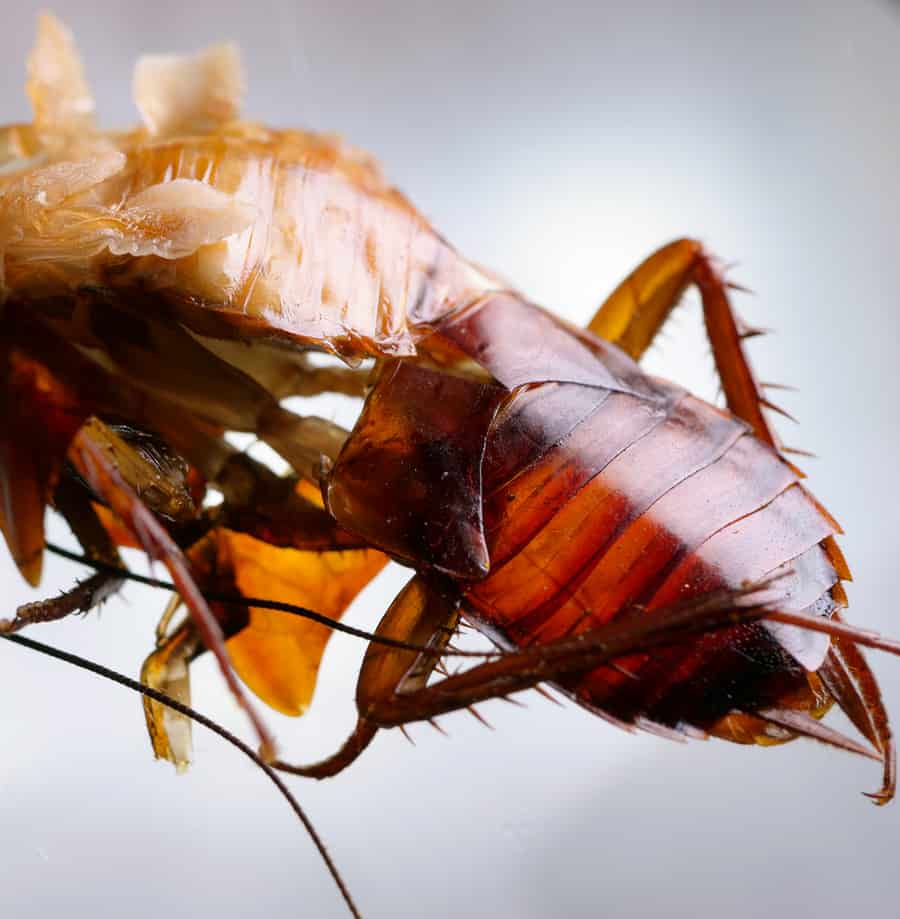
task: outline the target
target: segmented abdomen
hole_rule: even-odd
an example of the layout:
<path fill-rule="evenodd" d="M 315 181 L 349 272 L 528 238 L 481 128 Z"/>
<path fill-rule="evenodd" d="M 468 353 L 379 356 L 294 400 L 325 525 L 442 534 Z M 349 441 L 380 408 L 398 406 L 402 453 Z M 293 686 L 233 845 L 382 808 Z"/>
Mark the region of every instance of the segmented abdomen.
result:
<path fill-rule="evenodd" d="M 477 619 L 514 645 L 523 646 L 585 631 L 610 621 L 636 605 L 654 608 L 725 586 L 734 588 L 783 568 L 792 570 L 777 587 L 785 593 L 781 608 L 830 614 L 836 606 L 830 591 L 839 579 L 822 544 L 837 527 L 797 482 L 797 473 L 735 418 L 674 387 L 648 379 L 656 394 L 618 392 L 569 383 L 545 383 L 514 391 L 496 417 L 488 436 L 483 471 L 485 533 L 491 560 L 490 576 L 466 590 L 466 597 Z M 730 711 L 751 712 L 777 703 L 812 710 L 825 699 L 810 689 L 806 671 L 820 666 L 828 642 L 798 631 L 751 625 L 717 632 L 677 647 L 622 660 L 569 681 L 565 686 L 581 701 L 623 722 L 700 728 L 728 733 L 756 730 L 734 719 L 721 721 Z"/>
<path fill-rule="evenodd" d="M 798 473 L 735 417 L 645 373 L 620 350 L 561 321 L 512 294 L 493 293 L 443 317 L 420 342 L 430 361 L 396 361 L 384 366 L 328 483 L 329 508 L 339 522 L 372 544 L 422 570 L 449 575 L 463 595 L 466 615 L 507 646 L 531 645 L 593 629 L 637 607 L 656 608 L 721 588 L 736 588 L 778 572 L 781 609 L 830 615 L 844 600 L 838 581 L 847 571 L 831 539 L 838 527 L 798 482 Z M 623 722 L 707 730 L 739 740 L 787 739 L 791 734 L 756 716 L 760 709 L 774 706 L 818 714 L 830 700 L 814 673 L 827 653 L 828 639 L 766 623 L 724 629 L 649 655 L 638 655 L 569 679 L 564 686 L 583 703 Z"/>

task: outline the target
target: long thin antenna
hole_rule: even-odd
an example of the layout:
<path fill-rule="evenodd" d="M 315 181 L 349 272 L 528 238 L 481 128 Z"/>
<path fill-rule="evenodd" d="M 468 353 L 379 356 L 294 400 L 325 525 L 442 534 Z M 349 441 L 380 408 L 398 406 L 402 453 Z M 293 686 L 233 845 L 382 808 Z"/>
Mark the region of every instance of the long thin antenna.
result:
<path fill-rule="evenodd" d="M 348 908 L 355 919 L 362 919 L 346 885 L 321 838 L 307 815 L 279 775 L 250 747 L 230 732 L 206 716 L 168 695 L 85 658 L 33 640 L 20 635 L 0 634 L 0 638 L 7 640 L 92 673 L 156 701 L 187 717 L 214 733 L 239 750 L 266 774 L 286 800 L 308 833 L 336 884 Z"/>
<path fill-rule="evenodd" d="M 433 656 L 450 656 L 482 659 L 500 657 L 503 652 L 498 650 L 481 651 L 441 650 L 380 635 L 342 623 L 341 621 L 301 606 L 285 602 L 256 597 L 246 597 L 239 594 L 202 591 L 202 595 L 207 601 L 240 605 L 289 613 L 327 626 L 335 631 L 367 640 L 376 644 Z M 177 593 L 177 587 L 171 582 L 139 574 L 118 566 L 71 551 L 47 541 L 45 548 L 50 552 L 68 560 L 85 565 L 97 571 L 149 586 Z"/>

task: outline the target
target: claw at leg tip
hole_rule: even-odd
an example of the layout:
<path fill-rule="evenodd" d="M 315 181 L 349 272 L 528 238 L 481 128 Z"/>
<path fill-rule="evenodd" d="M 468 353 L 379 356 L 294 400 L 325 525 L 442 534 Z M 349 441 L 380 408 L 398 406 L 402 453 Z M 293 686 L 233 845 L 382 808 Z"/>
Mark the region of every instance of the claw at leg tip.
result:
<path fill-rule="evenodd" d="M 875 793 L 869 793 L 863 792 L 863 796 L 871 800 L 873 804 L 880 807 L 888 804 L 894 799 L 894 791 L 883 789 Z"/>

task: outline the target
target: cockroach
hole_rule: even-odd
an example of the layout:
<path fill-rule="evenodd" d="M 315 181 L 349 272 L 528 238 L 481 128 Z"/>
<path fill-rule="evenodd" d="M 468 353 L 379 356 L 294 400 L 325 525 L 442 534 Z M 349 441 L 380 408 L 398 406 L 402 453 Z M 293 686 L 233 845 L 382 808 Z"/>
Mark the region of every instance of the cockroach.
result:
<path fill-rule="evenodd" d="M 178 595 L 166 612 L 139 682 L 155 754 L 183 767 L 189 758 L 189 664 L 207 649 L 255 729 L 262 768 L 325 779 L 347 768 L 383 729 L 421 721 L 546 684 L 616 725 L 676 737 L 716 737 L 743 744 L 777 745 L 801 736 L 881 761 L 884 778 L 872 798 L 883 805 L 895 794 L 895 754 L 888 717 L 860 644 L 897 652 L 898 645 L 845 623 L 847 565 L 836 543 L 839 525 L 807 489 L 765 412 L 778 411 L 755 378 L 744 343 L 755 331 L 737 319 L 724 271 L 698 242 L 684 238 L 661 248 L 624 280 L 583 330 L 559 319 L 453 249 L 382 175 L 373 159 L 332 136 L 263 127 L 237 118 L 242 81 L 236 50 L 226 44 L 189 57 L 142 57 L 133 82 L 142 125 L 120 134 L 98 131 L 80 60 L 64 27 L 44 15 L 28 70 L 34 122 L 0 129 L 0 523 L 13 560 L 31 585 L 40 581 L 48 504 L 66 520 L 96 573 L 62 596 L 24 606 L 0 625 L 4 634 L 94 608 L 127 578 L 118 549 L 135 546 L 163 564 Z M 324 645 L 348 604 L 391 558 L 414 572 L 370 639 L 357 684 L 358 723 L 344 746 L 323 761 L 300 766 L 283 762 L 245 687 L 281 713 L 300 715 L 310 702 Z M 641 369 L 639 362 L 688 287 L 697 289 L 727 408 L 722 410 Z M 282 399 L 331 391 L 365 399 L 353 430 L 287 410 Z M 498 648 L 458 674 L 439 673 L 461 620 L 485 633 Z M 229 432 L 251 432 L 288 462 L 281 475 L 230 445 Z M 836 704 L 863 738 L 847 737 L 821 720 Z M 315 352 L 343 359 L 343 367 L 316 362 Z"/>

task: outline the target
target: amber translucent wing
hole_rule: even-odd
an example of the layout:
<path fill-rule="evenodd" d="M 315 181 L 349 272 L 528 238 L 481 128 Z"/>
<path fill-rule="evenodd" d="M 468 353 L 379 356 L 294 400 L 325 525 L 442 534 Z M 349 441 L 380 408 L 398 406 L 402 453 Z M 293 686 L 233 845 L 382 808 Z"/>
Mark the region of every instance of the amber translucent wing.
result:
<path fill-rule="evenodd" d="M 339 618 L 359 592 L 386 564 L 386 557 L 373 549 L 316 553 L 273 547 L 242 534 L 219 530 L 217 535 L 219 571 L 227 571 L 240 594 L 299 605 L 334 618 Z M 250 608 L 248 625 L 229 640 L 227 646 L 235 670 L 252 691 L 273 708 L 287 715 L 300 715 L 306 710 L 313 696 L 321 658 L 332 631 L 326 626 L 285 612 Z"/>

